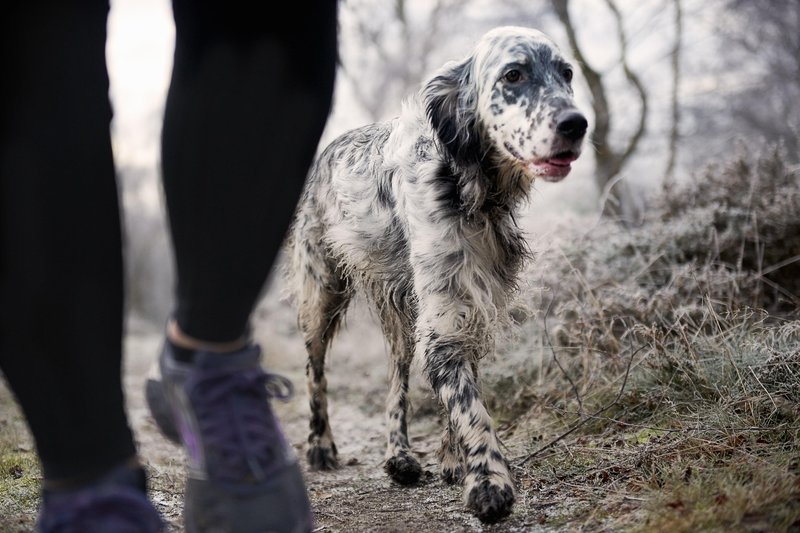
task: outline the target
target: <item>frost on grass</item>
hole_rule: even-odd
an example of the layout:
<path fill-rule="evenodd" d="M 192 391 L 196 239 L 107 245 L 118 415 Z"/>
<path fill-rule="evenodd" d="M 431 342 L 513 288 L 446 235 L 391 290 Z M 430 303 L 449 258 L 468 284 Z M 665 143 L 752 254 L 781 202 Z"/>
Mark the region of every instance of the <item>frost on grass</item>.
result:
<path fill-rule="evenodd" d="M 678 324 L 703 328 L 710 312 L 725 312 L 747 306 L 781 314 L 797 309 L 800 284 L 800 174 L 786 165 L 778 150 L 753 158 L 742 155 L 727 165 L 711 167 L 685 185 L 656 199 L 641 227 L 624 228 L 609 221 L 555 249 L 542 254 L 531 270 L 531 275 L 539 277 L 555 299 L 551 318 L 558 326 L 558 344 L 619 352 L 621 338 L 633 324 L 667 327 Z"/>
<path fill-rule="evenodd" d="M 743 153 L 727 163 L 710 167 L 687 183 L 654 198 L 642 224 L 632 228 L 605 221 L 590 227 L 563 227 L 556 242 L 538 251 L 525 277 L 533 288 L 521 291 L 519 317 L 514 341 L 502 347 L 505 354 L 487 375 L 486 391 L 491 409 L 506 428 L 505 438 L 525 440 L 531 453 L 578 423 L 578 430 L 519 467 L 522 483 L 535 483 L 542 494 L 562 494 L 592 503 L 593 511 L 575 512 L 563 519 L 573 526 L 654 530 L 743 529 L 783 529 L 800 526 L 800 323 L 800 171 L 785 161 L 779 149 L 753 156 Z M 630 374 L 621 397 L 595 418 L 585 416 L 619 395 L 626 366 L 635 352 Z"/>

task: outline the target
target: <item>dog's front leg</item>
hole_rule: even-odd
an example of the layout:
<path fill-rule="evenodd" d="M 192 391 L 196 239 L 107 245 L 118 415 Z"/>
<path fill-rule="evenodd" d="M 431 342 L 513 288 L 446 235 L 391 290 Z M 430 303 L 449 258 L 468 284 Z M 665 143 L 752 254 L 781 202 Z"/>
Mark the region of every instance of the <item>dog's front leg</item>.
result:
<path fill-rule="evenodd" d="M 418 353 L 422 357 L 431 384 L 447 414 L 451 437 L 462 449 L 466 461 L 464 476 L 466 506 L 484 522 L 494 522 L 510 514 L 515 497 L 513 484 L 507 464 L 499 448 L 499 442 L 492 425 L 492 420 L 480 398 L 478 385 L 472 364 L 480 354 L 475 351 L 480 342 L 465 337 L 464 317 L 463 310 L 468 306 L 459 306 L 450 296 L 429 294 L 420 304 L 421 312 L 417 326 L 418 342 Z"/>
<path fill-rule="evenodd" d="M 446 426 L 443 432 L 440 447 L 437 455 L 440 462 L 440 475 L 443 481 L 449 484 L 461 484 L 464 480 L 464 467 L 466 463 L 462 446 L 459 443 L 458 437 L 448 414 L 444 409 L 444 418 L 446 422 Z M 476 383 L 479 383 L 478 378 L 478 366 L 476 361 L 472 361 L 471 367 Z"/>

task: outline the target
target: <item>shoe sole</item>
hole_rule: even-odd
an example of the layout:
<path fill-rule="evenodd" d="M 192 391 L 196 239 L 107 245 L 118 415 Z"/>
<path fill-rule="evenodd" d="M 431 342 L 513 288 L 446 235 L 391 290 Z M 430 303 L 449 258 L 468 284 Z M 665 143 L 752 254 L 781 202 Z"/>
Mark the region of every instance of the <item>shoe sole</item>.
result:
<path fill-rule="evenodd" d="M 272 532 L 283 533 L 311 533 L 314 523 L 303 478 L 298 463 L 292 463 L 278 473 L 268 482 L 260 486 L 254 494 L 242 494 L 237 490 L 228 491 L 205 480 L 188 479 L 186 489 L 186 504 L 184 510 L 184 523 L 187 533 L 201 533 L 211 531 L 222 531 L 232 533 Z"/>
<path fill-rule="evenodd" d="M 145 386 L 145 398 L 152 417 L 161 433 L 168 439 L 177 444 L 181 444 L 181 440 L 175 422 L 174 417 L 161 381 L 154 379 L 147 379 Z"/>

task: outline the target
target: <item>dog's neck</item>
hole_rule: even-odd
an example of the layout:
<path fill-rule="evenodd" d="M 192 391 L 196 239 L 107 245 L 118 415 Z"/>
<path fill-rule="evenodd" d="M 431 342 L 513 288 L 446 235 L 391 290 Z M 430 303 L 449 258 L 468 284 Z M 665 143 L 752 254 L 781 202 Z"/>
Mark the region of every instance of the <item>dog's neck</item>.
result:
<path fill-rule="evenodd" d="M 461 201 L 460 209 L 469 216 L 474 216 L 480 214 L 493 218 L 505 216 L 514 216 L 519 207 L 528 197 L 531 181 L 522 171 L 508 165 L 495 152 L 493 148 L 485 151 L 483 156 L 480 160 L 467 164 L 458 164 L 450 158 L 449 162 L 450 170 L 458 179 L 458 188 Z"/>

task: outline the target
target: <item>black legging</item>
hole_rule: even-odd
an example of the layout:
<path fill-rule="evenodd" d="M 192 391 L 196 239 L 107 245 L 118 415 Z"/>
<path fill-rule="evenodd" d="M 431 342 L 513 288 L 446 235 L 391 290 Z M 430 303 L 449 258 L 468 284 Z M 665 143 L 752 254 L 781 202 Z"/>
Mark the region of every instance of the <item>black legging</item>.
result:
<path fill-rule="evenodd" d="M 132 456 L 136 452 L 124 411 L 120 374 L 123 314 L 122 238 L 109 131 L 111 115 L 105 59 L 107 0 L 91 2 L 16 2 L 0 22 L 0 67 L 4 72 L 0 93 L 0 367 L 20 402 L 33 433 L 46 480 L 93 476 Z M 256 2 L 173 0 L 176 34 L 175 62 L 164 121 L 162 158 L 164 183 L 177 266 L 176 319 L 187 335 L 210 341 L 230 341 L 241 337 L 283 238 L 330 107 L 336 55 L 336 2 L 327 0 L 282 7 L 280 15 L 263 16 Z"/>

